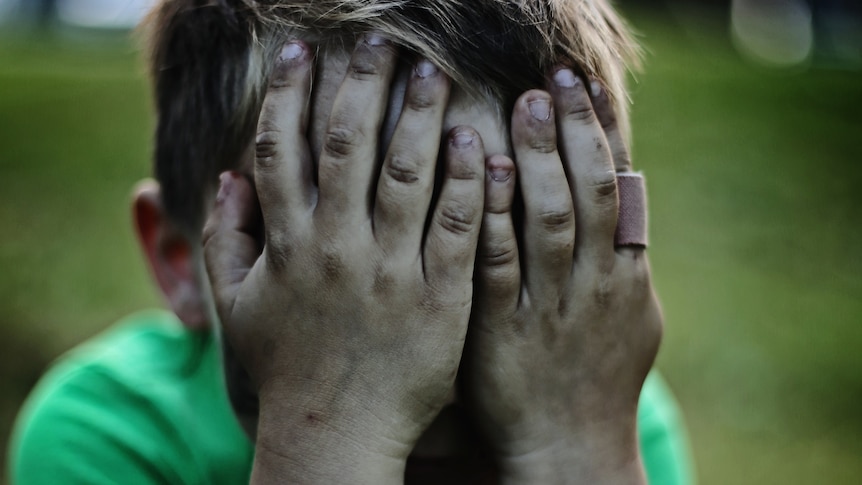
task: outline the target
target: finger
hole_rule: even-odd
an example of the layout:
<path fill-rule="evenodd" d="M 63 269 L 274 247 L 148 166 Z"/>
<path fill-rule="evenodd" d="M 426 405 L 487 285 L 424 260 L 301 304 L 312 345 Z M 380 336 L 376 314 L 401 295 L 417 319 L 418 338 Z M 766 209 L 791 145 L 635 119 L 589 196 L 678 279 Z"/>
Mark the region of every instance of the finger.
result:
<path fill-rule="evenodd" d="M 612 157 L 616 172 L 632 171 L 632 165 L 629 150 L 619 126 L 614 106 L 609 97 L 607 89 L 603 87 L 600 81 L 593 79 L 590 83 L 591 97 L 593 108 L 604 131 Z"/>
<path fill-rule="evenodd" d="M 310 51 L 306 45 L 297 40 L 285 45 L 276 63 L 260 115 L 256 140 L 255 181 L 263 215 L 268 239 L 278 240 L 274 236 L 284 233 L 311 208 L 314 192 L 313 169 L 305 134 L 308 120 L 308 101 L 311 87 L 312 61 Z"/>
<path fill-rule="evenodd" d="M 575 252 L 577 258 L 585 257 L 587 261 L 604 266 L 613 263 L 613 238 L 617 220 L 617 189 L 614 167 L 603 130 L 593 110 L 589 96 L 582 80 L 567 68 L 560 68 L 554 73 L 551 89 L 557 112 L 557 124 L 561 142 L 560 147 L 569 177 L 569 181 L 575 206 L 576 230 L 577 234 Z"/>
<path fill-rule="evenodd" d="M 218 312 L 223 321 L 230 314 L 239 289 L 261 252 L 259 244 L 255 236 L 259 222 L 254 190 L 249 182 L 236 172 L 224 172 L 220 178 L 221 183 L 214 209 L 207 221 L 203 233 L 204 258 Z"/>
<path fill-rule="evenodd" d="M 575 219 L 571 194 L 557 147 L 557 138 L 553 105 L 550 95 L 542 91 L 534 90 L 524 93 L 515 104 L 512 120 L 512 141 L 524 203 L 524 234 L 522 251 L 524 278 L 529 294 L 558 296 L 571 273 L 575 238 Z"/>
<path fill-rule="evenodd" d="M 378 152 L 378 137 L 388 98 L 388 92 L 396 61 L 396 52 L 394 47 L 380 36 L 370 35 L 358 43 L 350 61 L 345 78 L 336 96 L 325 135 L 318 170 L 319 200 L 317 210 L 329 225 L 337 225 L 344 221 L 369 217 L 370 195 Z"/>
<path fill-rule="evenodd" d="M 484 150 L 481 139 L 474 129 L 467 127 L 457 127 L 452 130 L 447 138 L 445 160 L 446 166 L 440 196 L 433 213 L 424 250 L 424 265 L 426 281 L 433 287 L 441 291 L 451 288 L 461 290 L 472 278 L 478 237 L 482 216 L 484 193 Z"/>
<path fill-rule="evenodd" d="M 481 321 L 493 321 L 493 315 L 511 315 L 517 309 L 521 287 L 520 265 L 516 235 L 514 230 L 512 209 L 515 187 L 515 168 L 512 160 L 502 155 L 496 155 L 489 158 L 486 163 L 485 186 L 485 200 L 479 242 L 478 258 L 476 262 L 477 306 L 480 312 L 485 316 Z"/>
<path fill-rule="evenodd" d="M 427 60 L 421 60 L 413 70 L 405 96 L 405 103 L 392 138 L 379 178 L 374 209 L 374 223 L 375 237 L 386 247 L 393 248 L 397 246 L 419 254 L 420 244 L 433 188 L 435 167 L 439 152 L 443 118 L 448 98 L 449 88 L 449 79 Z"/>

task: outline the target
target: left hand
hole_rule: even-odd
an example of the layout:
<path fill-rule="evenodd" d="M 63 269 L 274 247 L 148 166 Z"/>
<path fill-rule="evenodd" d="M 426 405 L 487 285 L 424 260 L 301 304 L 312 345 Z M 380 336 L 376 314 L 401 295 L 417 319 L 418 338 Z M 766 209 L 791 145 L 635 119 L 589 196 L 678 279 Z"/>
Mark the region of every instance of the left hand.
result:
<path fill-rule="evenodd" d="M 498 453 L 504 481 L 535 483 L 573 482 L 596 483 L 635 483 L 644 480 L 638 452 L 636 418 L 639 393 L 656 355 L 661 335 L 662 319 L 643 248 L 614 247 L 618 202 L 615 170 L 628 170 L 628 152 L 616 125 L 611 105 L 604 91 L 591 99 L 585 84 L 567 68 L 555 72 L 549 92 L 529 91 L 516 102 L 512 120 L 512 139 L 524 207 L 522 236 L 518 239 L 511 212 L 515 188 L 515 178 L 486 180 L 486 205 L 476 269 L 476 292 L 465 357 L 465 388 L 481 428 Z M 490 160 L 489 172 L 511 170 L 513 161 L 497 155 Z"/>

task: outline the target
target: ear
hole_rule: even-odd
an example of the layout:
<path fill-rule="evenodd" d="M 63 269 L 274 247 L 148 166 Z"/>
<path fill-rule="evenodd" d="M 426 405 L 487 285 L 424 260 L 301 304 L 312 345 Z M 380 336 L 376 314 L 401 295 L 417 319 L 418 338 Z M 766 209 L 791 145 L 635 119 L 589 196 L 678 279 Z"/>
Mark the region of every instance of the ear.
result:
<path fill-rule="evenodd" d="M 160 187 L 156 181 L 148 179 L 139 183 L 134 190 L 132 201 L 133 218 L 138 240 L 145 258 L 156 281 L 169 306 L 186 327 L 192 330 L 203 330 L 208 328 L 207 313 L 202 296 L 201 285 L 195 270 L 193 245 L 198 243 L 187 235 L 168 218 L 163 209 Z"/>

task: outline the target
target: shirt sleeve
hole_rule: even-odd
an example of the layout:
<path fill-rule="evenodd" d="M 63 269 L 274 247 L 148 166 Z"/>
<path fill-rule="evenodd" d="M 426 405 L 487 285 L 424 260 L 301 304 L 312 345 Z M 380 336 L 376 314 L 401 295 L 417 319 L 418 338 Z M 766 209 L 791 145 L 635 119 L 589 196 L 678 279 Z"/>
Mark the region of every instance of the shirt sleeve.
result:
<path fill-rule="evenodd" d="M 107 484 L 204 483 L 196 479 L 194 461 L 178 440 L 174 428 L 140 390 L 130 388 L 99 368 L 86 366 L 70 369 L 55 369 L 44 378 L 22 409 L 11 443 L 9 460 L 12 484 Z"/>
<path fill-rule="evenodd" d="M 638 424 L 642 456 L 650 485 L 692 485 L 696 483 L 686 429 L 678 406 L 670 390 L 657 371 L 653 371 L 647 378 L 642 391 L 638 414 Z"/>

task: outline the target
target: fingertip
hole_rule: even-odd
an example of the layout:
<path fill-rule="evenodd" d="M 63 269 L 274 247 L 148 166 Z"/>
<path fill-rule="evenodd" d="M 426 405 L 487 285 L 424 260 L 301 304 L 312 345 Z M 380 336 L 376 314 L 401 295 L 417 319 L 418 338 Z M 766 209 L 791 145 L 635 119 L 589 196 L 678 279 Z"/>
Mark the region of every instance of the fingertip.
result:
<path fill-rule="evenodd" d="M 311 52 L 307 44 L 298 39 L 294 39 L 284 44 L 276 60 L 270 83 L 272 87 L 283 87 L 291 84 L 290 80 L 293 74 L 300 68 L 309 66 L 309 61 L 311 57 Z"/>
<path fill-rule="evenodd" d="M 458 126 L 449 131 L 449 144 L 446 165 L 446 176 L 449 178 L 470 180 L 474 179 L 483 180 L 482 174 L 484 166 L 484 148 L 481 137 L 477 131 L 469 126 Z"/>
<path fill-rule="evenodd" d="M 593 108 L 597 118 L 605 134 L 610 148 L 615 168 L 618 172 L 631 171 L 631 161 L 627 144 L 623 137 L 618 124 L 616 108 L 611 99 L 609 91 L 602 81 L 593 77 L 590 82 Z"/>
<path fill-rule="evenodd" d="M 503 155 L 493 155 L 486 160 L 486 181 L 485 204 L 485 213 L 501 214 L 510 212 L 514 198 L 515 176 L 515 165 L 511 158 Z"/>
<path fill-rule="evenodd" d="M 552 76 L 552 85 L 558 88 L 565 89 L 584 90 L 584 85 L 582 79 L 574 73 L 574 72 L 569 66 L 559 65 L 553 69 Z"/>
<path fill-rule="evenodd" d="M 221 230 L 223 222 L 229 215 L 231 211 L 231 197 L 235 189 L 235 178 L 231 171 L 224 171 L 219 176 L 219 185 L 213 205 L 212 209 L 207 218 L 202 233 L 202 241 L 205 247 L 209 240 Z"/>
<path fill-rule="evenodd" d="M 555 118 L 554 102 L 550 93 L 539 90 L 530 90 L 523 94 L 518 101 L 512 117 L 511 127 L 513 148 L 519 160 L 524 160 L 528 157 L 537 154 L 547 154 L 554 153 L 557 149 L 557 136 Z"/>
<path fill-rule="evenodd" d="M 387 38 L 381 34 L 376 32 L 372 32 L 367 34 L 363 37 L 363 42 L 368 45 L 374 47 L 386 46 L 390 44 Z"/>
<path fill-rule="evenodd" d="M 590 91 L 593 108 L 599 121 L 603 128 L 607 129 L 616 123 L 616 115 L 608 94 L 607 90 L 597 78 L 591 78 L 590 85 Z"/>
<path fill-rule="evenodd" d="M 236 178 L 234 171 L 224 171 L 219 176 L 219 187 L 215 202 L 217 207 L 223 206 L 233 190 L 234 186 L 234 181 Z"/>
<path fill-rule="evenodd" d="M 210 217 L 215 224 L 224 224 L 227 228 L 247 231 L 256 224 L 256 207 L 254 201 L 254 190 L 251 183 L 240 171 L 230 170 L 219 174 L 219 187 L 216 197 L 214 210 Z"/>
<path fill-rule="evenodd" d="M 472 127 L 466 126 L 458 126 L 451 129 L 448 136 L 450 146 L 456 150 L 461 151 L 475 149 L 481 142 L 477 132 Z"/>
<path fill-rule="evenodd" d="M 487 159 L 486 166 L 488 178 L 489 181 L 495 184 L 504 184 L 513 181 L 515 169 L 514 163 L 511 158 L 503 155 L 493 155 Z"/>
<path fill-rule="evenodd" d="M 356 44 L 354 51 L 355 54 L 364 50 L 371 53 L 382 56 L 393 57 L 397 55 L 400 49 L 398 45 L 385 35 L 378 32 L 371 32 L 363 35 Z"/>
<path fill-rule="evenodd" d="M 434 77 L 440 73 L 439 68 L 429 60 L 424 58 L 420 58 L 415 64 L 413 72 L 413 76 L 419 78 L 424 79 Z"/>
<path fill-rule="evenodd" d="M 358 79 L 362 79 L 368 76 L 383 74 L 387 76 L 393 72 L 391 60 L 397 55 L 397 46 L 384 36 L 378 33 L 367 33 L 356 43 L 348 69 L 348 75 Z"/>
<path fill-rule="evenodd" d="M 552 120 L 553 116 L 553 101 L 550 93 L 546 91 L 535 89 L 524 92 L 516 101 L 517 112 L 523 113 L 524 117 L 542 123 Z"/>
<path fill-rule="evenodd" d="M 302 41 L 297 39 L 294 39 L 284 44 L 278 58 L 278 63 L 295 62 L 300 62 L 307 59 L 309 50 L 307 44 Z"/>
<path fill-rule="evenodd" d="M 438 128 L 448 101 L 450 86 L 448 76 L 441 72 L 437 66 L 427 59 L 421 58 L 414 65 L 410 77 L 406 93 L 404 110 L 408 109 L 417 112 L 434 115 Z"/>
<path fill-rule="evenodd" d="M 590 76 L 590 93 L 593 98 L 599 97 L 603 92 L 601 84 L 597 78 Z"/>
<path fill-rule="evenodd" d="M 554 99 L 559 115 L 565 117 L 588 122 L 592 120 L 593 112 L 593 107 L 589 91 L 590 87 L 586 86 L 583 79 L 567 66 L 558 66 L 552 71 L 549 88 Z"/>

